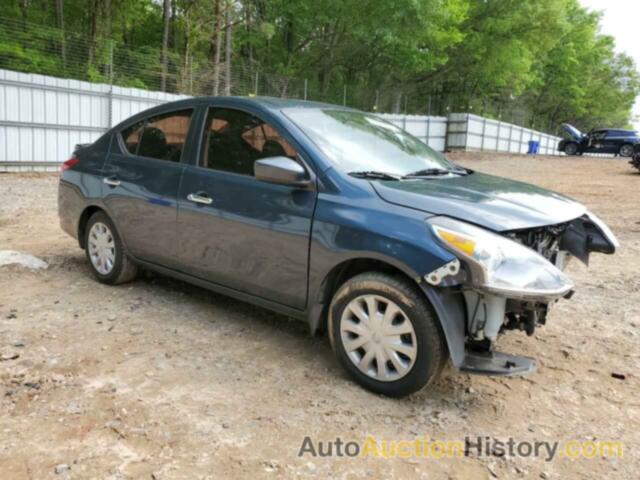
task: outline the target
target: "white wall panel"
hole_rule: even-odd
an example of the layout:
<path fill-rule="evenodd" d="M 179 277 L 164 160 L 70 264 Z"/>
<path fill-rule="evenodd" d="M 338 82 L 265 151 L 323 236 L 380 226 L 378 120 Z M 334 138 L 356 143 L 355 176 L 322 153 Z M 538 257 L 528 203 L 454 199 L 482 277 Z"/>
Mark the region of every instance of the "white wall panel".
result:
<path fill-rule="evenodd" d="M 403 129 L 415 136 L 437 151 L 444 151 L 446 142 L 447 122 L 446 117 L 412 115 L 390 114 L 378 114 L 378 116 Z"/>
<path fill-rule="evenodd" d="M 448 116 L 447 149 L 477 150 L 519 153 L 527 153 L 529 140 L 540 141 L 539 154 L 545 154 L 558 155 L 556 148 L 560 138 L 529 129 L 525 129 L 519 126 L 491 119 L 484 118 L 473 114 L 453 113 Z"/>
<path fill-rule="evenodd" d="M 57 164 L 68 159 L 76 143 L 91 143 L 103 132 L 131 116 L 159 104 L 184 98 L 188 96 L 141 90 L 46 76 L 21 73 L 0 69 L 0 162 L 25 162 L 25 166 L 0 165 L 0 171 L 31 169 L 37 168 L 28 162 L 51 162 L 52 166 L 39 166 L 44 170 L 57 168 Z M 406 130 L 438 151 L 456 148 L 473 150 L 502 151 L 526 153 L 529 139 L 540 140 L 540 154 L 557 154 L 556 149 L 559 138 L 506 123 L 467 113 L 451 113 L 448 117 L 390 114 L 380 114 L 379 116 Z"/>
<path fill-rule="evenodd" d="M 0 166 L 0 171 L 35 169 L 29 162 L 51 162 L 52 166 L 37 167 L 38 170 L 56 169 L 58 163 L 68 159 L 76 143 L 90 143 L 110 127 L 136 113 L 165 102 L 186 97 L 131 88 L 111 87 L 107 85 L 10 71 L 0 69 L 0 162 L 26 162 L 24 167 Z"/>

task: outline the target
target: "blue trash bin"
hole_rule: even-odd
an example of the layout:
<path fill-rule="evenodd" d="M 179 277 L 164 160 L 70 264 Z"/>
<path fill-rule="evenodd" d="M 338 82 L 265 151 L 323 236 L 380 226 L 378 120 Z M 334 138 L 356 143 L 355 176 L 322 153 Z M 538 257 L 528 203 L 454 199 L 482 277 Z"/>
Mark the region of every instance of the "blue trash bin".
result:
<path fill-rule="evenodd" d="M 531 155 L 535 155 L 538 153 L 539 147 L 539 141 L 534 140 L 530 140 L 528 143 L 528 150 L 527 154 Z"/>

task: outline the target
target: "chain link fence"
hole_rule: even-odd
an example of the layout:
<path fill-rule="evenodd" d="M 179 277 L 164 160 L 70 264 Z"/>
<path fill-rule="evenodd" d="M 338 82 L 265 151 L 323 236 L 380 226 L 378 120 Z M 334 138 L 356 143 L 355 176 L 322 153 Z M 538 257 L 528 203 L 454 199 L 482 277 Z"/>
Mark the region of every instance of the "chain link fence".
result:
<path fill-rule="evenodd" d="M 518 100 L 506 96 L 478 97 L 463 91 L 446 91 L 442 85 L 414 85 L 389 82 L 381 85 L 349 84 L 338 81 L 321 83 L 317 78 L 295 78 L 266 71 L 257 64 L 246 61 L 239 55 L 229 64 L 222 62 L 216 64 L 208 58 L 190 53 L 189 47 L 182 55 L 167 50 L 165 62 L 161 49 L 148 47 L 135 50 L 107 38 L 91 38 L 83 34 L 0 17 L 0 68 L 4 69 L 169 93 L 189 95 L 259 95 L 303 99 L 343 105 L 380 113 L 445 116 L 452 112 L 468 112 L 556 134 L 556 126 L 540 124 Z"/>

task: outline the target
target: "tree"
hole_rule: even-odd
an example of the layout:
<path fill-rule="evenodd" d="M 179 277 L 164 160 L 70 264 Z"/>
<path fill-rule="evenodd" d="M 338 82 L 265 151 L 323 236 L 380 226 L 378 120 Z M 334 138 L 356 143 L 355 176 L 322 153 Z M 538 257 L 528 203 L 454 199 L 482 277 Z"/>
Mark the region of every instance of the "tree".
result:
<path fill-rule="evenodd" d="M 254 90 L 253 80 L 259 71 L 260 93 L 281 96 L 294 95 L 341 104 L 346 87 L 348 105 L 369 110 L 425 113 L 428 104 L 432 113 L 444 114 L 454 110 L 475 112 L 552 130 L 562 121 L 571 121 L 586 129 L 599 124 L 621 126 L 629 123 L 632 105 L 640 89 L 637 67 L 628 56 L 616 54 L 612 39 L 599 33 L 600 16 L 581 7 L 576 0 L 203 0 L 5 0 L 0 26 L 0 67 L 4 68 L 105 82 L 112 68 L 115 83 L 143 88 L 204 94 L 246 94 Z M 107 52 L 115 44 L 113 63 Z"/>
<path fill-rule="evenodd" d="M 166 83 L 168 56 L 168 50 L 170 26 L 171 12 L 171 4 L 170 0 L 163 0 L 163 23 L 162 46 L 162 52 L 161 65 L 162 69 L 161 74 L 161 91 L 166 91 Z"/>
<path fill-rule="evenodd" d="M 225 22 L 225 95 L 231 95 L 231 86 L 232 82 L 231 73 L 232 41 L 232 35 L 233 27 L 231 11 L 232 11 L 232 4 L 228 3 L 225 7 L 225 12 L 224 16 Z"/>

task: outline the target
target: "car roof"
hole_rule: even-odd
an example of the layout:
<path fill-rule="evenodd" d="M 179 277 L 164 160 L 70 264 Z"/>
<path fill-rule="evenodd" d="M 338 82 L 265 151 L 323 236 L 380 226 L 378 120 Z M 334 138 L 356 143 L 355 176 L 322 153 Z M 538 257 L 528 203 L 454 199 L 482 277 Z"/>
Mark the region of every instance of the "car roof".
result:
<path fill-rule="evenodd" d="M 318 108 L 351 111 L 358 111 L 349 107 L 319 102 L 263 96 L 200 96 L 198 97 L 190 97 L 170 102 L 160 104 L 139 112 L 123 120 L 119 123 L 111 128 L 109 132 L 120 130 L 147 117 L 155 115 L 161 115 L 173 110 L 193 108 L 203 104 L 213 104 L 220 108 L 242 108 L 253 109 L 258 111 L 269 112 L 277 115 L 281 110 L 293 108 L 299 109 L 306 108 Z"/>
<path fill-rule="evenodd" d="M 594 129 L 593 132 L 602 132 L 613 131 L 631 133 L 636 133 L 636 131 L 634 130 L 618 128 L 597 128 L 599 129 Z"/>
<path fill-rule="evenodd" d="M 212 103 L 217 101 L 223 103 L 227 106 L 231 106 L 234 104 L 238 106 L 258 106 L 270 110 L 280 110 L 288 108 L 327 108 L 349 110 L 353 110 L 352 108 L 328 103 L 295 99 L 282 98 L 265 96 L 200 96 L 198 97 L 191 97 L 175 101 L 162 104 L 162 107 L 175 107 L 190 106 L 202 103 Z"/>

